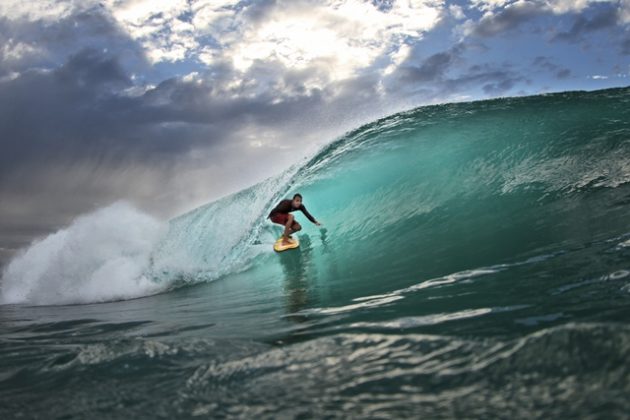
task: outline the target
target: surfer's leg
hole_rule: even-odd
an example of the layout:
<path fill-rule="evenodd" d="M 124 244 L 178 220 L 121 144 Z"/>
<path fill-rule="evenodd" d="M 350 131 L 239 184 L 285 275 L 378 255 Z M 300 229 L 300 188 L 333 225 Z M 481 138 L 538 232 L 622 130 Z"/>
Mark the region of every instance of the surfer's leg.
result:
<path fill-rule="evenodd" d="M 288 244 L 289 242 L 293 240 L 292 236 L 291 238 L 291 234 L 292 234 L 300 230 L 301 230 L 301 226 L 299 223 L 295 222 L 294 222 L 292 226 L 289 229 L 289 234 L 287 238 L 286 235 L 283 241 L 284 244 Z"/>
<path fill-rule="evenodd" d="M 289 236 L 291 232 L 291 227 L 293 226 L 294 222 L 294 217 L 292 214 L 288 214 L 287 221 L 286 225 L 285 223 L 285 228 L 283 233 L 283 237 L 284 237 L 283 243 L 288 244 L 289 242 Z"/>
<path fill-rule="evenodd" d="M 301 230 L 301 226 L 298 222 L 294 222 L 291 228 L 292 233 L 294 233 Z"/>

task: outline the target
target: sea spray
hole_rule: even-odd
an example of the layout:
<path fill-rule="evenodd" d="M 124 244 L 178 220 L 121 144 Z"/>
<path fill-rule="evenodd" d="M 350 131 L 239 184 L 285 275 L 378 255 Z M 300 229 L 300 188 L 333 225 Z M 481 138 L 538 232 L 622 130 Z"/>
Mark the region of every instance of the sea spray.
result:
<path fill-rule="evenodd" d="M 70 226 L 32 244 L 12 260 L 3 273 L 0 297 L 2 303 L 59 304 L 85 303 L 134 298 L 154 294 L 167 288 L 168 284 L 154 282 L 145 275 L 150 262 L 151 252 L 165 231 L 165 224 L 123 202 L 119 202 L 76 219 Z"/>

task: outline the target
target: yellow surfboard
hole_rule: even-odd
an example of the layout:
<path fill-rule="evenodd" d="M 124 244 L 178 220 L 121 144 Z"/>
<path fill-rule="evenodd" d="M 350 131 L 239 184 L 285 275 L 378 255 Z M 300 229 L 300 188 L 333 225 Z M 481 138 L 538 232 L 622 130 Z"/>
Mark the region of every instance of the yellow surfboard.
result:
<path fill-rule="evenodd" d="M 280 237 L 274 244 L 273 249 L 277 252 L 286 251 L 284 250 L 293 249 L 299 247 L 299 242 L 297 238 L 294 238 L 290 240 L 291 243 L 286 245 L 282 243 L 284 238 Z"/>

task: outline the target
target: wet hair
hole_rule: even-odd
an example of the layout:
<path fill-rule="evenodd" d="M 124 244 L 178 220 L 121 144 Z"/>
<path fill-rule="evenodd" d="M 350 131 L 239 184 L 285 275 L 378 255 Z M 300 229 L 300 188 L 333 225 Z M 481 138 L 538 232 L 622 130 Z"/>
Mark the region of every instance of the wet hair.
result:
<path fill-rule="evenodd" d="M 294 199 L 299 197 L 302 201 L 303 199 L 303 198 L 301 194 L 297 193 L 293 196 L 293 200 Z"/>

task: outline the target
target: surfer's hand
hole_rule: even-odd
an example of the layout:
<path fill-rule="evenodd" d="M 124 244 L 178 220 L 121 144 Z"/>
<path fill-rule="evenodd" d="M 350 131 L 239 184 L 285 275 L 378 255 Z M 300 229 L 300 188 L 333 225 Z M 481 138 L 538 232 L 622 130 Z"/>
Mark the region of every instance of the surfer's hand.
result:
<path fill-rule="evenodd" d="M 316 226 L 321 226 L 321 224 L 318 220 L 316 223 L 315 221 Z"/>

